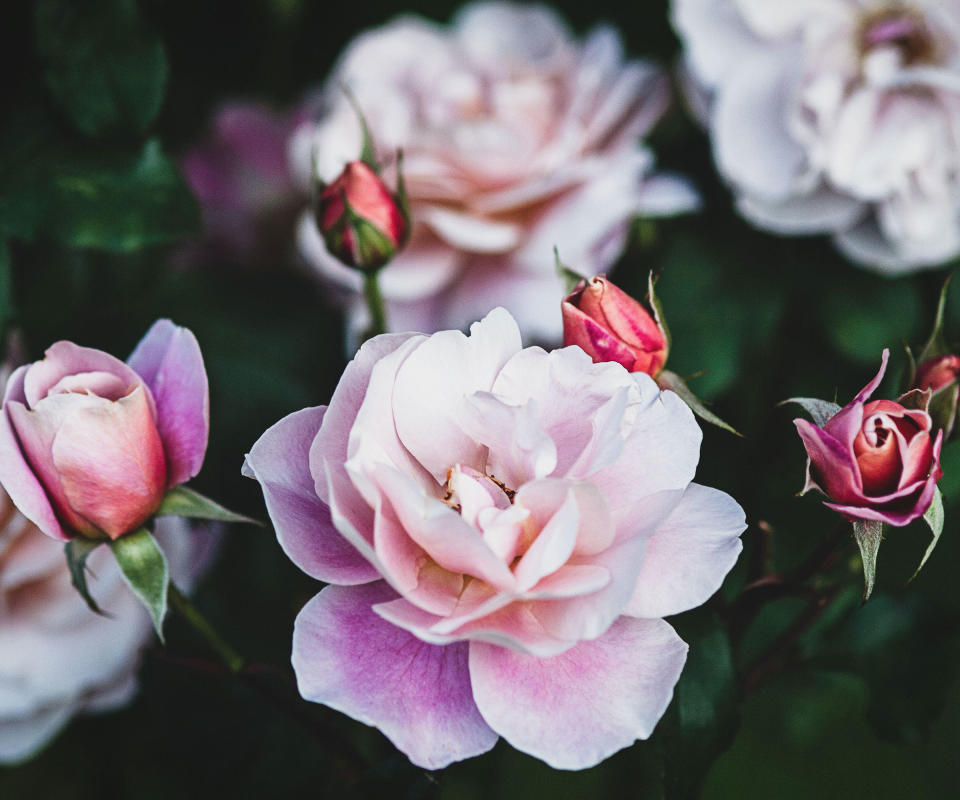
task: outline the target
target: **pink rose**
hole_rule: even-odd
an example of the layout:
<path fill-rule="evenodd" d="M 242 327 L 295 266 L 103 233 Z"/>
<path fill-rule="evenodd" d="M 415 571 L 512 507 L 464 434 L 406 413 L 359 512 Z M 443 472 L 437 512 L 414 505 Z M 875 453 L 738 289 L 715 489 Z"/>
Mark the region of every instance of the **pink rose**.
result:
<path fill-rule="evenodd" d="M 290 238 L 298 211 L 309 195 L 295 184 L 287 159 L 287 143 L 293 131 L 306 117 L 302 110 L 281 115 L 253 102 L 231 101 L 215 111 L 208 136 L 193 145 L 181 159 L 181 168 L 190 187 L 200 204 L 203 217 L 203 233 L 199 241 L 190 243 L 178 254 L 182 261 L 204 263 L 224 256 L 243 263 L 261 258 L 272 263 Z"/>
<path fill-rule="evenodd" d="M 564 329 L 564 345 L 578 345 L 596 362 L 615 361 L 631 372 L 644 372 L 655 378 L 663 367 L 668 353 L 668 343 L 664 329 L 652 313 L 639 302 L 601 275 L 580 283 L 561 305 Z"/>
<path fill-rule="evenodd" d="M 881 367 L 875 378 L 848 404 L 820 428 L 803 418 L 794 421 L 808 454 L 807 479 L 803 492 L 816 488 L 832 501 L 824 504 L 851 520 L 874 520 L 901 527 L 922 516 L 931 504 L 936 484 L 942 474 L 939 463 L 943 434 L 940 430 L 931 440 L 932 420 L 925 409 L 909 408 L 889 400 L 867 401 L 882 380 L 890 351 L 884 349 Z"/>
<path fill-rule="evenodd" d="M 918 366 L 913 386 L 922 390 L 930 389 L 935 393 L 956 383 L 960 374 L 960 356 L 948 354 L 929 359 Z"/>
<path fill-rule="evenodd" d="M 413 223 L 410 245 L 380 275 L 393 330 L 463 328 L 497 305 L 506 305 L 529 336 L 558 342 L 561 333 L 555 307 L 566 292 L 554 269 L 553 247 L 587 276 L 606 271 L 620 254 L 634 215 L 667 216 L 694 208 L 698 198 L 686 182 L 655 172 L 653 155 L 639 140 L 650 132 L 669 102 L 669 82 L 652 63 L 626 60 L 617 31 L 604 25 L 579 41 L 555 13 L 543 6 L 483 2 L 467 5 L 447 27 L 407 15 L 352 40 L 322 92 L 325 111 L 318 124 L 305 124 L 291 140 L 291 159 L 305 189 L 314 174 L 329 183 L 361 149 L 361 128 L 343 87 L 349 87 L 369 124 L 380 163 L 389 163 L 401 148 Z M 362 279 L 330 256 L 310 214 L 303 215 L 299 231 L 300 252 L 326 279 L 352 290 L 351 328 L 366 329 L 365 309 L 359 294 Z"/>
<path fill-rule="evenodd" d="M 390 261 L 407 240 L 409 224 L 400 198 L 391 192 L 374 169 L 360 160 L 348 163 L 338 178 L 322 190 L 318 203 L 316 220 L 328 250 L 344 264 L 362 270 L 378 270 Z"/>
<path fill-rule="evenodd" d="M 280 544 L 300 569 L 329 584 L 300 612 L 294 631 L 293 660 L 301 694 L 381 729 L 414 763 L 432 769 L 485 752 L 502 736 L 517 748 L 562 769 L 587 768 L 651 732 L 666 708 L 688 647 L 662 618 L 697 606 L 713 595 L 739 555 L 744 512 L 727 494 L 692 483 L 702 435 L 689 409 L 672 392 L 661 392 L 647 374 L 631 374 L 616 363 L 595 364 L 579 349 L 522 349 L 518 325 L 505 310 L 498 309 L 463 333 L 379 335 L 365 344 L 346 370 L 329 405 L 292 413 L 264 433 L 247 457 L 244 473 L 259 480 Z"/>
<path fill-rule="evenodd" d="M 110 618 L 94 615 L 72 586 L 62 545 L 42 533 L 15 510 L 7 495 L 0 491 L 0 732 L 0 765 L 28 759 L 54 737 L 75 714 L 113 710 L 129 703 L 136 691 L 140 652 L 153 638 L 153 625 L 138 599 L 126 587 L 116 563 L 106 548 L 99 548 L 90 557 L 89 589 L 99 604 L 110 613 Z M 156 535 L 168 558 L 172 577 L 187 590 L 207 565 L 216 540 L 207 532 L 201 535 L 181 518 L 165 517 L 157 521 Z"/>
<path fill-rule="evenodd" d="M 7 382 L 0 425 L 0 482 L 21 512 L 49 536 L 66 540 L 75 535 L 117 538 L 141 526 L 157 508 L 167 490 L 197 475 L 202 464 L 208 437 L 208 385 L 200 349 L 191 331 L 160 319 L 140 342 L 126 364 L 104 352 L 62 341 L 50 346 L 43 360 L 16 369 Z"/>

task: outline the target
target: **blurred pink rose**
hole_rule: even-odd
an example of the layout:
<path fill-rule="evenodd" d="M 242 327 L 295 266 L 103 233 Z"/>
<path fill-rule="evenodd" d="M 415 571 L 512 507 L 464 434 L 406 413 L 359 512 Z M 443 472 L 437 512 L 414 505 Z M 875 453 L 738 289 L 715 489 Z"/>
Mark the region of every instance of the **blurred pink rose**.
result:
<path fill-rule="evenodd" d="M 561 305 L 564 330 L 564 345 L 578 345 L 596 362 L 615 361 L 631 372 L 644 372 L 655 378 L 662 369 L 668 355 L 668 341 L 663 327 L 645 306 L 624 292 L 602 274 L 579 284 Z"/>
<path fill-rule="evenodd" d="M 918 366 L 913 386 L 922 390 L 930 389 L 935 393 L 957 382 L 960 371 L 960 356 L 953 354 L 948 354 L 929 359 Z"/>
<path fill-rule="evenodd" d="M 245 473 L 259 481 L 281 545 L 297 566 L 328 584 L 300 613 L 294 631 L 293 660 L 301 694 L 380 728 L 414 763 L 432 769 L 490 750 L 498 737 L 560 769 L 586 768 L 651 733 L 669 702 L 688 647 L 662 618 L 702 604 L 717 590 L 740 553 L 744 511 L 725 493 L 692 483 L 702 435 L 688 407 L 672 392 L 661 392 L 646 374 L 630 374 L 617 363 L 594 364 L 581 349 L 521 349 L 520 328 L 505 310 L 497 309 L 463 333 L 381 335 L 365 343 L 342 377 L 330 405 L 292 413 L 265 432 L 246 458 Z"/>
<path fill-rule="evenodd" d="M 932 421 L 926 410 L 905 407 L 896 402 L 887 400 L 867 401 L 882 380 L 890 351 L 884 350 L 881 367 L 876 377 L 849 403 L 821 428 L 804 419 L 794 421 L 808 454 L 807 479 L 803 492 L 816 488 L 831 500 L 826 505 L 851 520 L 875 520 L 901 527 L 922 516 L 931 504 L 937 480 L 943 475 L 939 463 L 943 432 L 938 432 L 935 440 L 931 439 Z"/>
<path fill-rule="evenodd" d="M 62 341 L 50 346 L 43 360 L 16 369 L 7 381 L 0 424 L 0 482 L 20 511 L 49 536 L 63 540 L 75 535 L 116 538 L 139 527 L 157 508 L 166 490 L 185 482 L 200 472 L 207 444 L 209 421 L 207 377 L 199 347 L 191 331 L 160 319 L 140 342 L 126 364 L 104 352 Z"/>
<path fill-rule="evenodd" d="M 13 763 L 29 758 L 58 733 L 75 714 L 112 710 L 128 703 L 136 692 L 140 650 L 153 639 L 153 625 L 139 600 L 126 588 L 112 554 L 103 546 L 90 555 L 89 589 L 101 607 L 111 613 L 109 618 L 93 614 L 71 584 L 62 544 L 44 535 L 18 512 L 0 489 L 0 764 Z M 210 532 L 193 529 L 182 518 L 166 517 L 157 521 L 156 535 L 168 558 L 172 575 L 181 588 L 188 589 L 206 565 L 216 540 Z"/>
<path fill-rule="evenodd" d="M 409 224 L 400 198 L 390 191 L 373 168 L 361 161 L 350 161 L 333 183 L 324 187 L 317 202 L 316 221 L 324 239 L 327 250 L 343 264 L 362 270 L 378 270 L 391 260 L 407 240 Z M 359 226 L 354 219 L 363 221 Z"/>
<path fill-rule="evenodd" d="M 309 186 L 313 155 L 318 175 L 328 183 L 361 151 L 361 128 L 343 89 L 349 86 L 369 124 L 379 160 L 390 164 L 401 147 L 414 226 L 409 247 L 381 274 L 382 290 L 389 303 L 389 322 L 394 330 L 461 329 L 501 303 L 516 317 L 526 335 L 559 342 L 561 330 L 556 305 L 566 292 L 554 269 L 553 247 L 587 276 L 606 271 L 622 250 L 632 217 L 639 214 L 658 216 L 692 209 L 698 198 L 686 182 L 653 171 L 653 156 L 640 142 L 661 116 L 669 101 L 669 84 L 663 73 L 649 62 L 625 61 L 617 31 L 601 26 L 579 42 L 555 13 L 545 7 L 480 2 L 466 6 L 448 27 L 406 16 L 356 38 L 346 49 L 323 94 L 325 110 L 318 126 L 304 124 L 291 142 L 291 156 L 303 187 Z M 300 252 L 323 276 L 358 293 L 361 279 L 327 254 L 310 214 L 303 214 L 299 231 Z M 365 328 L 365 311 L 357 293 L 353 295 L 352 330 Z"/>
<path fill-rule="evenodd" d="M 706 96 L 694 98 L 709 123 L 718 170 L 734 185 L 740 211 L 757 225 L 784 234 L 831 232 L 843 252 L 860 263 L 891 273 L 940 265 L 960 253 L 960 59 L 960 1 L 826 0 L 673 0 L 673 20 L 684 43 L 694 90 Z"/>
<path fill-rule="evenodd" d="M 306 117 L 302 110 L 278 114 L 258 104 L 234 101 L 223 105 L 214 115 L 208 136 L 188 150 L 181 160 L 181 167 L 188 183 L 201 206 L 203 221 L 203 234 L 199 240 L 186 245 L 178 254 L 180 260 L 193 263 L 226 258 L 243 263 L 255 262 L 259 258 L 273 266 L 293 234 L 297 214 L 309 195 L 295 184 L 288 162 L 287 147 L 290 135 Z"/>

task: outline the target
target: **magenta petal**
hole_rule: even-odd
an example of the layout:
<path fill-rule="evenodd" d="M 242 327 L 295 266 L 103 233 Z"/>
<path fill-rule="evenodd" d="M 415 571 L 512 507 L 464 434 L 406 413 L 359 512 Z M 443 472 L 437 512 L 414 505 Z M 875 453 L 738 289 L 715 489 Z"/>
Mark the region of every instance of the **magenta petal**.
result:
<path fill-rule="evenodd" d="M 5 407 L 0 419 L 0 482 L 16 507 L 47 535 L 55 539 L 66 540 L 70 538 L 61 526 L 45 491 L 25 459 Z M 28 366 L 23 366 L 14 371 L 8 380 L 4 401 L 4 407 L 10 399 L 22 402 L 25 398 L 23 388 L 24 376 Z"/>
<path fill-rule="evenodd" d="M 59 341 L 50 346 L 46 351 L 43 359 L 30 365 L 22 386 L 22 390 L 27 405 L 31 408 L 47 395 L 49 391 L 65 377 L 82 373 L 107 373 L 115 375 L 125 383 L 126 389 L 121 395 L 128 394 L 130 390 L 141 382 L 141 376 L 128 365 L 111 355 L 93 348 L 82 347 L 67 341 Z"/>
<path fill-rule="evenodd" d="M 826 495 L 836 500 L 856 500 L 862 496 L 859 473 L 853 460 L 852 449 L 840 442 L 829 433 L 806 420 L 798 418 L 793 421 L 806 449 L 810 464 L 808 486 L 812 483 Z M 813 479 L 813 469 L 816 469 L 817 479 Z"/>
<path fill-rule="evenodd" d="M 309 465 L 309 449 L 324 417 L 325 407 L 321 406 L 302 410 L 289 415 L 264 432 L 246 457 L 244 473 L 260 482 L 269 515 L 274 525 L 280 545 L 291 560 L 307 574 L 326 582 L 352 585 L 376 580 L 380 573 L 334 528 L 329 507 L 317 496 Z"/>
<path fill-rule="evenodd" d="M 877 374 L 858 394 L 852 402 L 855 403 L 862 403 L 867 401 L 880 384 L 884 376 L 889 358 L 889 349 L 885 348 L 882 353 L 881 361 L 881 365 Z"/>
<path fill-rule="evenodd" d="M 206 450 L 209 430 L 209 396 L 207 376 L 198 342 L 192 332 L 186 328 L 177 326 L 167 319 L 159 319 L 150 329 L 134 350 L 127 362 L 143 379 L 151 389 L 156 404 L 157 424 L 168 460 L 168 486 L 172 487 L 187 481 L 200 471 Z"/>
<path fill-rule="evenodd" d="M 543 659 L 477 641 L 470 644 L 470 674 L 477 705 L 489 725 L 515 747 L 559 769 L 579 769 L 591 767 L 638 739 L 648 738 L 666 709 L 686 658 L 687 646 L 664 620 L 643 620 L 621 617 L 601 638 L 576 645 L 562 654 Z"/>
<path fill-rule="evenodd" d="M 467 644 L 429 645 L 373 613 L 371 606 L 396 596 L 384 582 L 358 587 L 327 586 L 306 605 L 297 618 L 294 631 L 292 661 L 301 695 L 307 700 L 322 703 L 380 730 L 415 764 L 428 769 L 440 769 L 453 762 L 488 752 L 498 739 L 479 713 L 471 691 Z"/>

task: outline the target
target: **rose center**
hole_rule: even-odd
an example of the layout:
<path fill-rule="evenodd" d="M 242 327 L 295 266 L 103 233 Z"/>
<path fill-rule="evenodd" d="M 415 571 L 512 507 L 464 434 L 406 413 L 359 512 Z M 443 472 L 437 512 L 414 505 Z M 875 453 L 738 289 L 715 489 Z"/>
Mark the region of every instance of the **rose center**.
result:
<path fill-rule="evenodd" d="M 859 45 L 861 54 L 865 57 L 876 51 L 883 49 L 891 49 L 898 54 L 902 66 L 934 61 L 935 51 L 933 38 L 922 16 L 917 12 L 898 4 L 867 15 L 860 26 Z"/>

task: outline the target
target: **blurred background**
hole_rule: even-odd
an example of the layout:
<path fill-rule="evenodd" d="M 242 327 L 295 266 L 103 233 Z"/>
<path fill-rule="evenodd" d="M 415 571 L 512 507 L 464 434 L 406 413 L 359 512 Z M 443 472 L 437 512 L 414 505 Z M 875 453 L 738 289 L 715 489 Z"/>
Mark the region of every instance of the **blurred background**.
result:
<path fill-rule="evenodd" d="M 960 779 L 959 599 L 952 574 L 960 558 L 954 523 L 960 486 L 960 443 L 944 450 L 947 527 L 935 556 L 915 583 L 904 586 L 929 541 L 921 522 L 893 532 L 882 550 L 876 598 L 859 611 L 860 575 L 852 551 L 847 564 L 850 590 L 786 657 L 782 671 L 745 693 L 741 670 L 798 614 L 795 600 L 779 600 L 763 613 L 734 652 L 708 610 L 673 621 L 693 647 L 675 702 L 653 737 L 582 773 L 558 773 L 501 742 L 492 753 L 430 776 L 413 767 L 376 731 L 296 697 L 288 665 L 293 617 L 319 587 L 285 559 L 269 529 L 232 528 L 196 600 L 225 636 L 263 670 L 262 680 L 278 703 L 210 667 L 204 645 L 172 617 L 167 647 L 146 653 L 139 698 L 123 712 L 77 719 L 44 753 L 20 767 L 0 769 L 0 798 L 400 796 L 451 799 L 569 797 L 842 798 L 939 798 L 955 796 Z M 396 2 L 324 3 L 305 0 L 165 1 L 99 0 L 103 10 L 69 26 L 54 24 L 68 0 L 11 0 L 0 28 L 0 64 L 9 86 L 0 128 L 0 315 L 5 333 L 18 328 L 30 360 L 61 337 L 126 356 L 156 317 L 167 316 L 197 333 L 210 374 L 212 434 L 197 489 L 246 514 L 266 518 L 258 486 L 239 475 L 243 455 L 264 429 L 290 411 L 327 402 L 346 362 L 342 317 L 325 290 L 280 244 L 245 265 L 224 256 L 186 259 L 177 254 L 200 230 L 200 208 L 177 169 L 178 159 L 208 133 L 211 116 L 225 99 L 253 99 L 284 112 L 322 82 L 341 50 L 355 34 L 410 9 Z M 925 340 L 946 269 L 891 281 L 848 265 L 824 238 L 781 239 L 756 231 L 736 215 L 713 166 L 708 141 L 677 100 L 650 140 L 661 167 L 691 176 L 705 199 L 700 215 L 639 225 L 613 278 L 641 297 L 649 269 L 662 273 L 658 287 L 674 339 L 670 367 L 684 376 L 708 368 L 691 386 L 746 438 L 706 429 L 699 479 L 737 497 L 752 524 L 763 520 L 772 531 L 774 566 L 789 569 L 820 542 L 836 522 L 814 497 L 795 498 L 803 483 L 804 453 L 780 399 L 797 395 L 848 398 L 875 373 L 883 346 L 894 351 L 887 392 L 895 395 L 907 365 L 901 344 Z M 628 53 L 674 65 L 678 48 L 665 1 L 578 3 L 554 3 L 577 33 L 605 21 L 620 28 Z M 759 536 L 753 524 L 745 535 L 746 552 L 725 590 L 735 594 Z M 952 283 L 947 334 L 960 339 L 960 282 Z M 447 22 L 459 4 L 424 1 L 415 12 Z M 128 81 L 119 106 L 104 105 L 105 87 L 119 75 Z"/>

